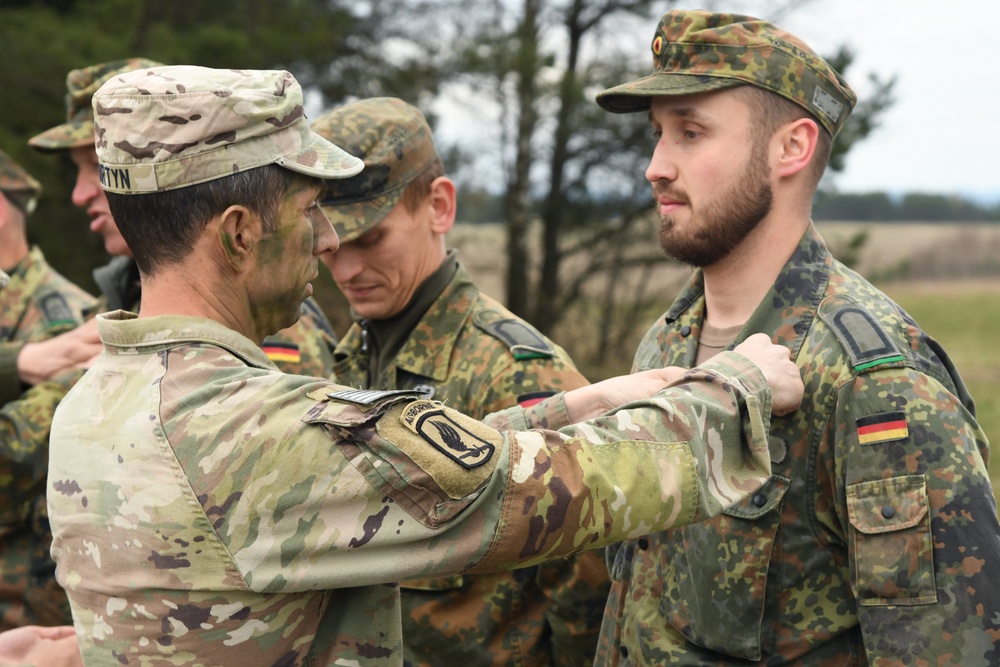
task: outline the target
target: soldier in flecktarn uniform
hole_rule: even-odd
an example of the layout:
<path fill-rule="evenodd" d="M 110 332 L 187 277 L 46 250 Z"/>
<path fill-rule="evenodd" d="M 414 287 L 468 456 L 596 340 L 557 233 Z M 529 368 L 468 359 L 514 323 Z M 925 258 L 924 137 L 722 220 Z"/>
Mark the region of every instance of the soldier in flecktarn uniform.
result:
<path fill-rule="evenodd" d="M 612 588 L 597 665 L 979 666 L 1000 665 L 1000 528 L 987 467 L 989 448 L 965 385 L 943 349 L 891 299 L 833 258 L 810 219 L 811 201 L 828 159 L 833 138 L 844 126 L 857 97 L 842 78 L 798 38 L 764 21 L 745 16 L 675 9 L 663 17 L 650 44 L 655 73 L 600 93 L 597 102 L 608 111 L 647 113 L 657 141 L 646 174 L 661 221 L 660 239 L 664 252 L 698 268 L 688 285 L 643 339 L 635 358 L 635 370 L 674 365 L 693 366 L 760 332 L 790 349 L 807 388 L 800 411 L 773 420 L 770 440 L 772 475 L 765 487 L 708 521 L 631 540 L 608 550 Z"/>
<path fill-rule="evenodd" d="M 342 244 L 329 262 L 333 276 L 351 304 L 356 321 L 335 350 L 335 380 L 343 385 L 376 389 L 420 389 L 450 407 L 478 419 L 504 408 L 540 401 L 544 397 L 588 384 L 562 349 L 480 290 L 459 262 L 455 251 L 446 250 L 445 235 L 456 219 L 456 187 L 446 175 L 426 120 L 417 108 L 397 98 L 373 98 L 347 104 L 317 118 L 312 130 L 364 160 L 366 169 L 350 179 L 333 182 L 323 204 Z M 607 571 L 600 551 L 586 551 L 571 558 L 501 573 L 412 580 L 402 582 L 403 640 L 407 666 L 453 664 L 468 667 L 518 667 L 592 664 L 608 589 Z"/>

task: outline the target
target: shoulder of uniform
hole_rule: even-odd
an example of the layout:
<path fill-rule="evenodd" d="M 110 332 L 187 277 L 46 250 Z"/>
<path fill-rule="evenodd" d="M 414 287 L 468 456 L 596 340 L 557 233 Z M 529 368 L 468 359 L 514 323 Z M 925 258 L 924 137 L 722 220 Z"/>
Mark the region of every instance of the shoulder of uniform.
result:
<path fill-rule="evenodd" d="M 311 297 L 304 300 L 300 306 L 300 312 L 303 320 L 312 323 L 326 334 L 336 345 L 337 337 L 332 325 L 323 310 L 315 300 Z"/>
<path fill-rule="evenodd" d="M 907 366 L 908 361 L 899 337 L 892 332 L 892 327 L 887 325 L 885 312 L 881 318 L 874 313 L 879 310 L 857 300 L 848 294 L 840 293 L 828 296 L 820 304 L 818 312 L 820 318 L 829 328 L 840 343 L 850 362 L 851 367 L 855 373 L 866 373 L 876 369 Z"/>
<path fill-rule="evenodd" d="M 91 296 L 58 274 L 51 273 L 31 297 L 41 315 L 47 329 L 78 326 L 93 311 L 96 305 L 96 300 Z"/>
<path fill-rule="evenodd" d="M 556 351 L 552 344 L 535 328 L 523 320 L 509 313 L 493 307 L 485 307 L 474 312 L 472 319 L 475 326 L 485 333 L 503 343 L 517 360 L 524 360 L 538 358 L 550 358 L 556 355 Z"/>

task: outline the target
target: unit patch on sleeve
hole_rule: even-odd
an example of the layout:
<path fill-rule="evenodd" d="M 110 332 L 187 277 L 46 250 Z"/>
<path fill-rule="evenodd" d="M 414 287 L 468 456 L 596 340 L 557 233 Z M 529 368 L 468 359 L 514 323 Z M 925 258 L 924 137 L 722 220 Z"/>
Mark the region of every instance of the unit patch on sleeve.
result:
<path fill-rule="evenodd" d="M 496 449 L 495 445 L 487 440 L 483 433 L 475 434 L 473 429 L 467 428 L 451 417 L 439 403 L 416 401 L 403 412 L 401 419 L 406 426 L 462 467 L 468 469 L 473 469 L 489 461 Z"/>
<path fill-rule="evenodd" d="M 904 439 L 908 438 L 908 428 L 904 412 L 896 411 L 867 416 L 856 420 L 859 443 L 863 445 L 870 445 Z"/>

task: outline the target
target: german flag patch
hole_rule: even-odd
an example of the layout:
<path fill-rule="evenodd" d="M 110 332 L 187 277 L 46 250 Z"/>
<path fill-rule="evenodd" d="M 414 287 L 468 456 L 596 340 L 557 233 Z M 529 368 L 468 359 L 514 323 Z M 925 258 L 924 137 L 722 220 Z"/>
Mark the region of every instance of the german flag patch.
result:
<path fill-rule="evenodd" d="M 859 443 L 864 446 L 905 439 L 908 437 L 908 428 L 904 412 L 896 411 L 872 415 L 856 420 Z"/>
<path fill-rule="evenodd" d="M 301 354 L 298 346 L 292 343 L 282 342 L 269 342 L 265 341 L 261 348 L 272 362 L 299 363 L 301 360 Z"/>
<path fill-rule="evenodd" d="M 557 392 L 551 391 L 540 391 L 519 395 L 517 398 L 517 402 L 520 407 L 525 408 L 533 406 L 554 395 Z"/>

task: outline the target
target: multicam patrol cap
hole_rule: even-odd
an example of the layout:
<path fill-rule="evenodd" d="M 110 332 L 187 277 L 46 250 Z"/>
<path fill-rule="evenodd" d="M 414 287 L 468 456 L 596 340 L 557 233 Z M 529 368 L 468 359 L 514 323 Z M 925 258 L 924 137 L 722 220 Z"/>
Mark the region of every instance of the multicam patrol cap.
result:
<path fill-rule="evenodd" d="M 191 66 L 160 66 L 126 73 L 108 80 L 93 96 L 100 180 L 105 191 L 123 194 L 138 194 L 165 191 L 214 180 L 241 171 L 274 163 L 296 172 L 324 179 L 345 178 L 362 171 L 363 162 L 311 131 L 304 111 L 301 86 L 288 71 L 252 70 L 225 70 Z"/>
<path fill-rule="evenodd" d="M 9 201 L 26 214 L 30 214 L 34 209 L 42 190 L 41 184 L 29 174 L 16 162 L 4 152 L 0 150 L 0 190 Z"/>
<path fill-rule="evenodd" d="M 359 176 L 329 184 L 321 203 L 343 244 L 354 240 L 382 221 L 399 201 L 407 185 L 423 172 L 438 158 L 430 128 L 420 110 L 398 98 L 381 97 L 361 100 L 341 106 L 317 118 L 313 124 L 313 131 L 334 142 L 364 161 L 365 169 Z"/>
<path fill-rule="evenodd" d="M 831 135 L 835 137 L 844 124 L 858 98 L 841 76 L 801 40 L 767 22 L 748 16 L 693 10 L 673 10 L 663 15 L 652 42 L 654 74 L 603 91 L 597 95 L 598 105 L 617 114 L 649 109 L 651 96 L 695 94 L 745 84 L 754 85 L 782 96 L 810 112 Z"/>
<path fill-rule="evenodd" d="M 67 92 L 66 96 L 67 122 L 52 128 L 31 138 L 28 144 L 41 151 L 57 151 L 92 145 L 94 141 L 94 133 L 92 96 L 107 80 L 118 74 L 143 68 L 157 66 L 161 63 L 142 58 L 132 58 L 98 64 L 70 71 L 66 77 Z"/>

